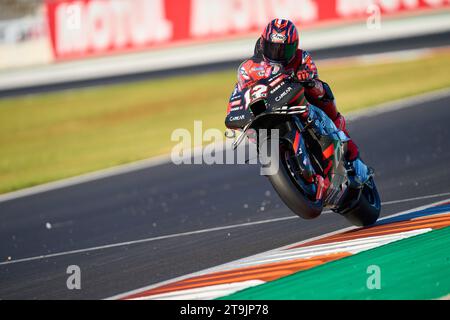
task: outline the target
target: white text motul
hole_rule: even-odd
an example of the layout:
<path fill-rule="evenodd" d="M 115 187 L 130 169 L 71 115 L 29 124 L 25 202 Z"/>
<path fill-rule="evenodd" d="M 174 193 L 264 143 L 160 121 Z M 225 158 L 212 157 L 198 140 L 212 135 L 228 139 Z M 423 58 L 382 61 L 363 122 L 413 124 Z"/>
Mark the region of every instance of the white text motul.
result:
<path fill-rule="evenodd" d="M 214 35 L 223 35 L 232 32 L 247 32 L 257 28 L 261 29 L 271 20 L 277 17 L 289 19 L 296 22 L 305 23 L 309 23 L 318 20 L 318 7 L 316 2 L 312 0 L 255 0 L 251 1 L 245 0 L 192 0 L 191 7 L 190 34 L 194 37 L 202 37 Z"/>
<path fill-rule="evenodd" d="M 418 9 L 422 7 L 441 7 L 442 5 L 450 3 L 450 0 L 336 0 L 336 11 L 338 15 L 343 17 L 352 16 L 364 16 L 367 12 L 367 8 L 374 5 L 378 6 L 383 12 L 390 13 L 400 12 L 405 10 L 411 10 Z"/>
<path fill-rule="evenodd" d="M 171 40 L 173 32 L 172 23 L 165 18 L 164 0 L 131 0 L 127 1 L 117 0 L 93 0 L 88 2 L 78 1 L 67 3 L 61 3 L 56 9 L 55 15 L 56 49 L 59 55 L 82 53 L 87 51 L 100 52 L 105 50 L 144 46 L 149 44 L 165 42 Z"/>

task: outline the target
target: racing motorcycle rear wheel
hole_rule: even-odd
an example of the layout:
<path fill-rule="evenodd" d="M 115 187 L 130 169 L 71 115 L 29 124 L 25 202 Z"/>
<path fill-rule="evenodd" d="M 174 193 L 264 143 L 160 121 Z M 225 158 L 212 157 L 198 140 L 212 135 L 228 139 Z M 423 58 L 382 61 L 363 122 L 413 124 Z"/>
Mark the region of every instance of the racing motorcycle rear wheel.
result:
<path fill-rule="evenodd" d="M 349 210 L 340 214 L 343 216 L 351 223 L 356 226 L 368 226 L 372 225 L 376 222 L 379 217 L 381 209 L 381 202 L 380 197 L 373 179 L 372 176 L 364 185 L 362 189 L 357 203 Z"/>

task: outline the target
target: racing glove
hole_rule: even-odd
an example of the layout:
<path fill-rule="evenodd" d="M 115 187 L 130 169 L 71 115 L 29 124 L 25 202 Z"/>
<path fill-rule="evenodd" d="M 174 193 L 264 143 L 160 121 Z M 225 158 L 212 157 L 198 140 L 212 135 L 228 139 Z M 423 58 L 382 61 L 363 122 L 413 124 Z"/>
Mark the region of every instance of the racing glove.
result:
<path fill-rule="evenodd" d="M 314 72 L 306 70 L 298 70 L 296 74 L 298 80 L 301 81 L 306 81 L 304 82 L 312 81 L 314 80 L 314 76 L 315 76 Z"/>

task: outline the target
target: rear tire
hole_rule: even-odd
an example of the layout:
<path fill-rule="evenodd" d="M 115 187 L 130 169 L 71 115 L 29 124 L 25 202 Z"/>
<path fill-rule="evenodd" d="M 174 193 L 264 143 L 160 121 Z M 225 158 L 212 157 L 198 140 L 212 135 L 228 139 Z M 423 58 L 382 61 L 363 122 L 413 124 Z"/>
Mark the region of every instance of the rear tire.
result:
<path fill-rule="evenodd" d="M 368 182 L 364 186 L 359 199 L 358 203 L 350 210 L 344 213 L 341 213 L 349 222 L 356 226 L 364 227 L 369 226 L 375 224 L 380 215 L 381 207 L 381 203 L 379 195 L 377 189 L 373 180 L 371 177 Z"/>
<path fill-rule="evenodd" d="M 279 168 L 275 174 L 267 176 L 269 180 L 283 202 L 297 215 L 305 219 L 313 219 L 317 217 L 321 214 L 323 208 L 322 201 L 313 201 L 307 198 L 304 192 L 296 181 L 290 170 L 286 159 L 285 158 L 285 152 L 287 152 L 289 147 L 282 143 L 280 144 L 278 162 L 279 160 Z"/>

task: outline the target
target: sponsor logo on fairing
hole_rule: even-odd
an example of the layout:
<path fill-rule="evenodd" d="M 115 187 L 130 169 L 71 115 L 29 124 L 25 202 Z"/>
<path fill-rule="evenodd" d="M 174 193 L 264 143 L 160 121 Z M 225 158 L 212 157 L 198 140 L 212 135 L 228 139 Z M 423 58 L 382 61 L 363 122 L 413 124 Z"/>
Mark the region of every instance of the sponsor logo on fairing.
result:
<path fill-rule="evenodd" d="M 284 81 L 282 82 L 269 92 L 271 93 L 269 94 L 273 94 L 281 88 L 285 83 Z"/>
<path fill-rule="evenodd" d="M 277 64 L 273 64 L 272 67 L 272 75 L 278 74 L 278 73 L 281 69 L 281 67 Z"/>
<path fill-rule="evenodd" d="M 268 80 L 269 82 L 269 87 L 274 87 L 282 81 L 285 77 L 282 75 L 277 75 L 273 77 Z"/>
<path fill-rule="evenodd" d="M 307 110 L 308 110 L 306 106 L 284 106 L 280 107 L 273 110 L 275 111 L 282 114 L 299 114 L 307 112 Z"/>
<path fill-rule="evenodd" d="M 231 107 L 236 107 L 234 106 L 240 105 L 241 101 L 240 99 L 238 100 L 234 100 L 229 103 L 230 108 Z"/>
<path fill-rule="evenodd" d="M 235 121 L 243 120 L 245 117 L 245 115 L 239 115 L 241 116 L 230 117 L 229 120 L 230 122 Z"/>
<path fill-rule="evenodd" d="M 237 86 L 236 85 L 233 91 L 231 96 L 231 100 L 236 100 L 238 98 L 240 99 L 239 95 L 240 91 L 239 91 Z"/>
<path fill-rule="evenodd" d="M 283 91 L 280 95 L 275 98 L 275 101 L 278 102 L 283 98 L 290 92 L 293 90 L 292 87 L 288 87 L 285 91 Z"/>
<path fill-rule="evenodd" d="M 252 71 L 258 73 L 256 74 L 260 77 L 264 77 L 266 73 L 266 71 L 264 67 L 260 66 L 261 67 L 256 67 L 252 68 Z"/>
<path fill-rule="evenodd" d="M 250 77 L 244 67 L 241 67 L 239 71 L 241 75 L 245 80 L 249 80 L 250 78 Z"/>

